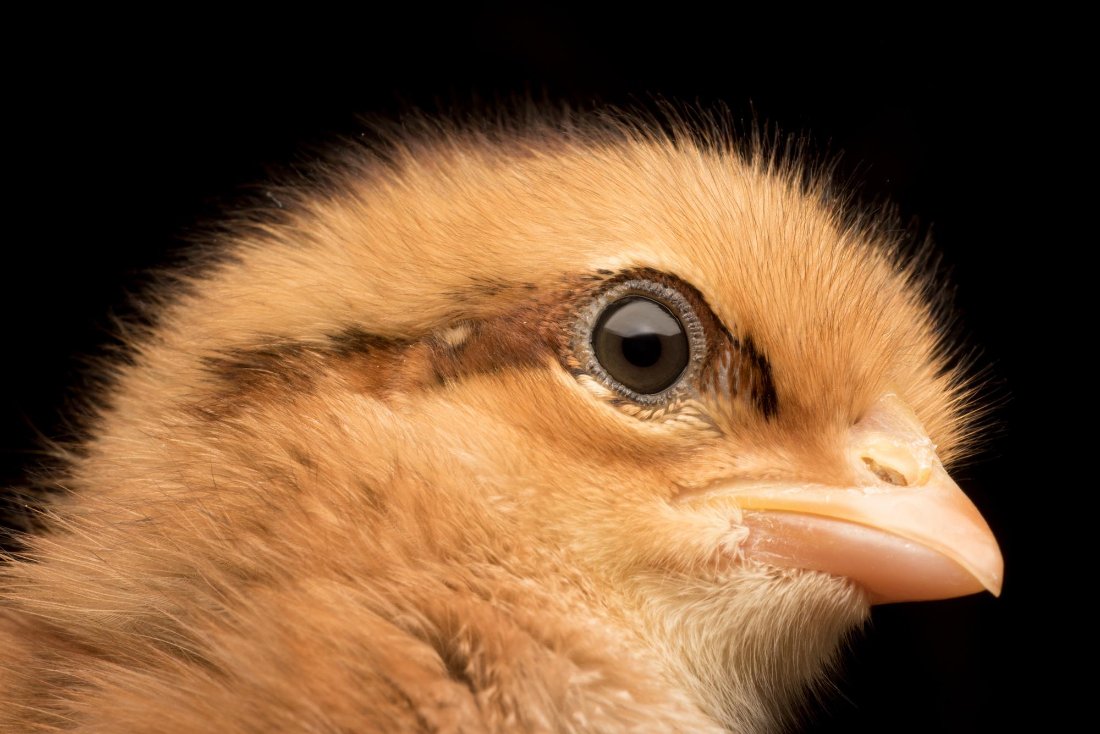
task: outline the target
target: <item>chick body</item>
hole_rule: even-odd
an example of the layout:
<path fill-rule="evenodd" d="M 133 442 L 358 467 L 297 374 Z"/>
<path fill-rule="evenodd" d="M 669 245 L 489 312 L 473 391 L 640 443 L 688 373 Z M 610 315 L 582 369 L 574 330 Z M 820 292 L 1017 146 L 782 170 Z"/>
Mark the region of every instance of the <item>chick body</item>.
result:
<path fill-rule="evenodd" d="M 394 140 L 384 155 L 358 150 L 320 182 L 273 192 L 283 208 L 248 214 L 230 228 L 226 256 L 203 275 L 185 279 L 164 302 L 155 327 L 134 340 L 134 363 L 116 366 L 115 381 L 79 455 L 55 480 L 65 490 L 49 508 L 49 529 L 26 538 L 27 556 L 8 563 L 0 580 L 0 728 L 89 731 L 316 731 L 765 731 L 787 721 L 868 610 L 868 594 L 846 578 L 766 563 L 745 553 L 747 529 L 738 503 L 681 501 L 731 478 L 846 487 L 858 482 L 844 447 L 850 431 L 885 395 L 899 396 L 946 461 L 967 449 L 966 390 L 946 365 L 947 354 L 920 276 L 900 259 L 888 229 L 840 212 L 824 183 L 805 185 L 802 170 L 756 151 L 739 152 L 716 132 L 682 130 L 675 139 L 621 122 L 567 126 L 544 122 L 508 129 L 459 131 Z M 592 372 L 584 335 L 600 292 L 639 279 L 677 290 L 693 306 L 705 345 L 690 383 L 662 401 L 634 400 Z"/>

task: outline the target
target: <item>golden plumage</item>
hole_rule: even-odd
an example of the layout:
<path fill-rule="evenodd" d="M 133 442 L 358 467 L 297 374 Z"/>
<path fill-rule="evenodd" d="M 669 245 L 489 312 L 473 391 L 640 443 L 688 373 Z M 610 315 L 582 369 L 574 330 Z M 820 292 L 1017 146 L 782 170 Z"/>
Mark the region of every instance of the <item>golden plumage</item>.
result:
<path fill-rule="evenodd" d="M 642 123 L 545 121 L 406 135 L 373 152 L 355 150 L 313 183 L 274 191 L 275 208 L 248 213 L 232 224 L 225 256 L 199 276 L 181 278 L 150 332 L 134 339 L 134 363 L 117 366 L 113 386 L 81 452 L 55 481 L 66 490 L 49 508 L 47 526 L 0 575 L 0 728 L 93 731 L 761 731 L 778 724 L 827 667 L 845 636 L 865 618 L 871 597 L 918 598 L 997 587 L 999 567 L 952 540 L 935 551 L 969 572 L 928 589 L 863 588 L 769 539 L 792 509 L 775 499 L 777 488 L 844 504 L 839 492 L 871 494 L 942 487 L 940 463 L 966 452 L 969 427 L 966 386 L 951 369 L 919 262 L 904 262 L 890 230 L 842 211 L 825 183 L 757 148 L 741 153 L 716 129 L 659 133 Z M 599 370 L 588 336 L 615 290 L 653 296 L 693 329 L 690 366 L 658 397 L 632 395 Z M 877 527 L 878 519 L 839 513 L 835 519 Z"/>

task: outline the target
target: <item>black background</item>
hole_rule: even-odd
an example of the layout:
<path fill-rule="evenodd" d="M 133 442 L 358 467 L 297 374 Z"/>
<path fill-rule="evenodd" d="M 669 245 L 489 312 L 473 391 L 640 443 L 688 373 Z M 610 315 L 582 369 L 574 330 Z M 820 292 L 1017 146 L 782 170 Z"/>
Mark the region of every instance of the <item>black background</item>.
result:
<path fill-rule="evenodd" d="M 1069 286 L 1054 278 L 1061 244 L 1042 203 L 1059 180 L 1047 167 L 1055 156 L 1072 158 L 1080 127 L 1059 87 L 1069 65 L 1034 46 L 1043 33 L 1033 28 L 945 32 L 942 25 L 842 32 L 793 32 L 774 17 L 768 24 L 666 13 L 648 20 L 601 20 L 565 15 L 438 17 L 426 11 L 394 19 L 332 18 L 275 32 L 167 22 L 133 37 L 108 18 L 87 19 L 94 32 L 75 21 L 63 30 L 43 21 L 28 24 L 20 51 L 9 56 L 4 177 L 9 188 L 0 310 L 5 323 L 4 394 L 0 424 L 0 482 L 13 484 L 35 460 L 36 437 L 62 434 L 59 416 L 87 382 L 80 360 L 111 343 L 111 314 L 126 314 L 127 293 L 140 290 L 146 269 L 172 261 L 195 226 L 232 203 L 245 185 L 263 181 L 269 169 L 308 158 L 310 146 L 358 130 L 357 114 L 396 116 L 413 105 L 429 109 L 490 105 L 518 94 L 586 107 L 598 102 L 628 104 L 652 94 L 704 106 L 727 104 L 736 119 L 769 121 L 789 133 L 809 135 L 811 151 L 840 154 L 839 172 L 867 198 L 888 197 L 916 233 L 931 233 L 950 269 L 963 329 L 990 369 L 991 387 L 1001 398 L 986 451 L 957 476 L 982 509 L 1003 545 L 1007 570 L 1004 596 L 877 608 L 871 625 L 855 642 L 835 691 L 805 727 L 806 731 L 993 731 L 1051 706 L 1060 676 L 1048 661 L 1053 623 L 1044 612 L 1067 597 L 1056 573 L 1060 540 L 1036 505 L 1049 506 L 1051 445 L 1060 429 L 1049 411 L 1065 381 L 1046 314 Z"/>

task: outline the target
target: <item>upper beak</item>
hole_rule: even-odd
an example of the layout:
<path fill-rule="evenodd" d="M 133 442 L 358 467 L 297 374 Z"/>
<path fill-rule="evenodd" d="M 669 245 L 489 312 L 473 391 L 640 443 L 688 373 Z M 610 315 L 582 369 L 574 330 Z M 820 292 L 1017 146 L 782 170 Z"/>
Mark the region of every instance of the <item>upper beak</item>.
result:
<path fill-rule="evenodd" d="M 849 456 L 859 478 L 855 486 L 844 487 L 766 483 L 733 483 L 712 489 L 702 499 L 720 497 L 741 507 L 749 534 L 743 549 L 747 557 L 776 565 L 817 570 L 850 578 L 868 591 L 875 603 L 949 598 L 988 590 L 998 596 L 1002 586 L 1003 560 L 997 541 L 976 507 L 947 474 L 917 418 L 896 395 L 888 394 L 850 431 Z"/>

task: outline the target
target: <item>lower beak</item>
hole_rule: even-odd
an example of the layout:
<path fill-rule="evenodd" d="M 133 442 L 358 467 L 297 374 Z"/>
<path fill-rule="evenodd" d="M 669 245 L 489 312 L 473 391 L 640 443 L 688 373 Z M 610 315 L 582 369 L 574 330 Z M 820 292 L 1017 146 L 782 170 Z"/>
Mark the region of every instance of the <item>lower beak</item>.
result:
<path fill-rule="evenodd" d="M 885 395 L 852 431 L 849 454 L 860 479 L 856 487 L 733 483 L 714 488 L 691 501 L 733 501 L 741 510 L 749 535 L 742 549 L 745 557 L 774 565 L 810 569 L 848 577 L 865 588 L 875 603 L 951 598 L 987 590 L 999 596 L 1003 577 L 1003 560 L 998 544 L 979 511 L 945 471 L 918 420 L 894 394 Z"/>

